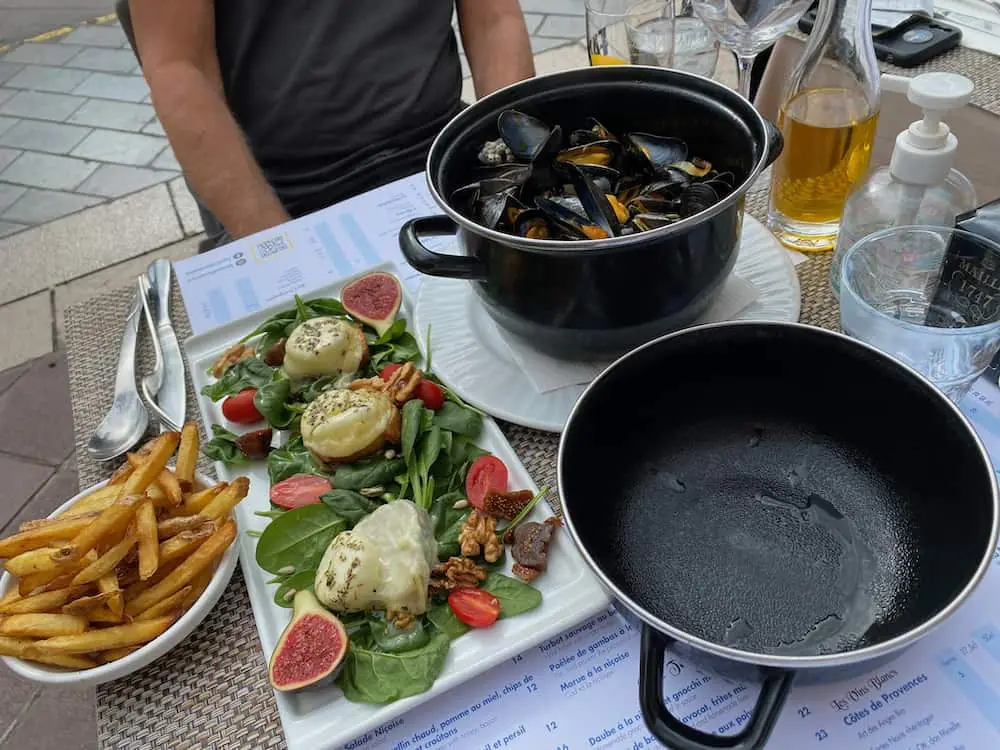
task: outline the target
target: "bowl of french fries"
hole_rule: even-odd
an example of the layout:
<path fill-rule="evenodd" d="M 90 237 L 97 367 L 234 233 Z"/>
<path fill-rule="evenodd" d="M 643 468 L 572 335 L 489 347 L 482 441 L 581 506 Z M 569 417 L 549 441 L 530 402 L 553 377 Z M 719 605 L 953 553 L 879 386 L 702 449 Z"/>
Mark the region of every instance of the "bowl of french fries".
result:
<path fill-rule="evenodd" d="M 33 681 L 62 684 L 97 684 L 120 678 L 164 655 L 192 632 L 217 602 L 231 578 L 238 557 L 237 530 L 233 510 L 249 491 L 249 479 L 240 476 L 230 483 L 215 482 L 196 472 L 200 438 L 196 424 L 187 422 L 180 432 L 166 432 L 154 437 L 133 452 L 111 478 L 78 493 L 46 518 L 22 522 L 15 533 L 0 539 L 0 557 L 5 572 L 0 580 L 0 658 L 16 673 Z"/>

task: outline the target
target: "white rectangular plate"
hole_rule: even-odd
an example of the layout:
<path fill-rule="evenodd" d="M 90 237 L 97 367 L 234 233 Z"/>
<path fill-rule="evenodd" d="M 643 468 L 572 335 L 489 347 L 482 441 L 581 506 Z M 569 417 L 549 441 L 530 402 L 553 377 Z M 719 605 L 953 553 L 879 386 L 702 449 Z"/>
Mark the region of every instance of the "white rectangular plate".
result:
<path fill-rule="evenodd" d="M 334 687 L 295 694 L 276 693 L 277 703 L 289 749 L 325 750 L 342 747 L 345 743 L 558 634 L 605 609 L 611 600 L 568 536 L 563 530 L 553 538 L 547 571 L 533 583 L 543 594 L 542 604 L 535 610 L 510 619 L 502 619 L 488 629 L 474 630 L 453 642 L 445 667 L 432 688 L 425 693 L 382 706 L 347 702 L 339 688 Z M 270 509 L 268 473 L 262 461 L 234 470 L 216 462 L 219 478 L 230 481 L 237 475 L 250 477 L 249 496 L 235 509 L 239 528 L 240 559 L 265 657 L 268 661 L 292 610 L 274 605 L 275 585 L 265 583 L 271 576 L 255 564 L 256 538 L 247 535 L 248 529 L 263 530 L 269 521 L 253 513 Z M 206 371 L 222 352 L 272 314 L 294 303 L 290 300 L 184 341 L 184 349 L 206 431 L 215 423 L 237 433 L 260 427 L 256 424 L 243 430 L 223 418 L 220 405 L 199 394 L 203 386 L 214 379 Z M 483 431 L 476 443 L 502 460 L 508 468 L 511 488 L 539 490 L 494 421 L 485 417 Z M 336 297 L 349 278 L 307 293 L 303 298 Z M 547 503 L 538 503 L 530 519 L 540 521 L 553 514 Z M 411 321 L 412 302 L 405 290 L 400 315 Z M 424 355 L 424 337 L 414 330 Z M 372 268 L 393 272 L 390 263 Z"/>

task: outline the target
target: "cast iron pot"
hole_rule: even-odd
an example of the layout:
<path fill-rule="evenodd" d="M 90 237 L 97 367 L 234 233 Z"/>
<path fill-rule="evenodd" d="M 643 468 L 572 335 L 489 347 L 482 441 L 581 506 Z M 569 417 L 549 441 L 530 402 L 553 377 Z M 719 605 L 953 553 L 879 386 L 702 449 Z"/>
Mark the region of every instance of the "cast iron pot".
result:
<path fill-rule="evenodd" d="M 430 147 L 425 175 L 433 198 L 446 214 L 413 219 L 401 228 L 399 240 L 404 258 L 422 274 L 468 280 L 494 322 L 546 353 L 569 359 L 612 358 L 657 336 L 692 323 L 714 300 L 736 261 L 745 192 L 756 176 L 780 155 L 781 135 L 750 103 L 722 84 L 693 74 L 656 67 L 626 66 L 594 66 L 528 79 L 498 91 L 465 109 L 446 125 Z M 638 130 L 683 138 L 689 145 L 689 153 L 707 158 L 719 171 L 731 171 L 736 177 L 735 190 L 713 207 L 668 227 L 623 237 L 575 241 L 525 239 L 486 228 L 461 214 L 449 201 L 454 189 L 476 181 L 477 153 L 484 141 L 498 138 L 496 124 L 499 113 L 512 107 L 567 129 L 589 116 L 596 117 L 616 135 Z M 460 256 L 432 252 L 421 243 L 421 235 L 457 235 Z"/>
<path fill-rule="evenodd" d="M 815 680 L 827 670 L 841 673 L 877 663 L 933 630 L 965 601 L 988 569 L 998 538 L 998 489 L 990 459 L 971 425 L 951 401 L 920 375 L 885 354 L 841 334 L 798 324 L 743 322 L 698 326 L 654 340 L 622 357 L 592 382 L 575 405 L 559 443 L 558 480 L 566 529 L 618 603 L 641 620 L 640 707 L 651 733 L 675 750 L 764 747 L 797 673 Z M 759 672 L 764 679 L 754 712 L 738 735 L 721 736 L 696 731 L 669 713 L 662 696 L 664 653 L 671 646 Z"/>

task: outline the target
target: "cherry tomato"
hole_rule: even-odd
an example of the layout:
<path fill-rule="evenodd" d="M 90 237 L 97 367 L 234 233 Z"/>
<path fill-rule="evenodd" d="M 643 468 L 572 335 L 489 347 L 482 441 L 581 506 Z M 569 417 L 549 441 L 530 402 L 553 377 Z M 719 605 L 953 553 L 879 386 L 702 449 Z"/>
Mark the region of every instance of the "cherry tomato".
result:
<path fill-rule="evenodd" d="M 482 589 L 476 588 L 463 587 L 453 589 L 448 598 L 449 606 L 458 619 L 467 625 L 478 628 L 491 626 L 499 617 L 501 609 L 500 601 L 492 594 Z"/>
<path fill-rule="evenodd" d="M 441 409 L 444 403 L 445 397 L 443 390 L 435 383 L 422 378 L 415 390 L 416 397 L 423 401 L 426 408 L 436 411 Z"/>
<path fill-rule="evenodd" d="M 225 418 L 232 422 L 248 424 L 260 421 L 263 417 L 254 404 L 254 398 L 258 389 L 247 388 L 234 395 L 227 397 L 222 404 L 222 411 Z"/>
<path fill-rule="evenodd" d="M 383 368 L 380 372 L 379 375 L 382 380 L 387 382 L 391 377 L 402 365 L 394 363 L 390 363 Z"/>
<path fill-rule="evenodd" d="M 319 497 L 333 489 L 332 483 L 324 477 L 308 474 L 296 474 L 271 486 L 270 491 L 270 501 L 278 506 L 290 509 L 321 502 Z"/>
<path fill-rule="evenodd" d="M 481 510 L 484 506 L 485 495 L 490 491 L 506 492 L 508 484 L 508 469 L 500 459 L 492 455 L 484 455 L 476 459 L 470 467 L 466 479 L 466 493 L 468 501 L 476 508 Z"/>

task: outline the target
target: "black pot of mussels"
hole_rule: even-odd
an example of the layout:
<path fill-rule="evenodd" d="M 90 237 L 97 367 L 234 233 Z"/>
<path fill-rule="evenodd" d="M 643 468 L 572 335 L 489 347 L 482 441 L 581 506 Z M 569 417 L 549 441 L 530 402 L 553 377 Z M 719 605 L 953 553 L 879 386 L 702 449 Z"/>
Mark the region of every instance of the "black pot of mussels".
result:
<path fill-rule="evenodd" d="M 539 350 L 562 359 L 612 359 L 645 342 L 693 323 L 718 296 L 736 260 L 745 194 L 755 178 L 781 153 L 781 134 L 749 102 L 721 83 L 677 70 L 638 66 L 595 66 L 527 79 L 495 92 L 463 110 L 445 126 L 431 146 L 425 171 L 430 192 L 444 214 L 413 219 L 400 229 L 399 241 L 405 259 L 422 274 L 467 280 L 494 322 Z M 432 252 L 420 237 L 456 234 L 459 254 Z"/>

